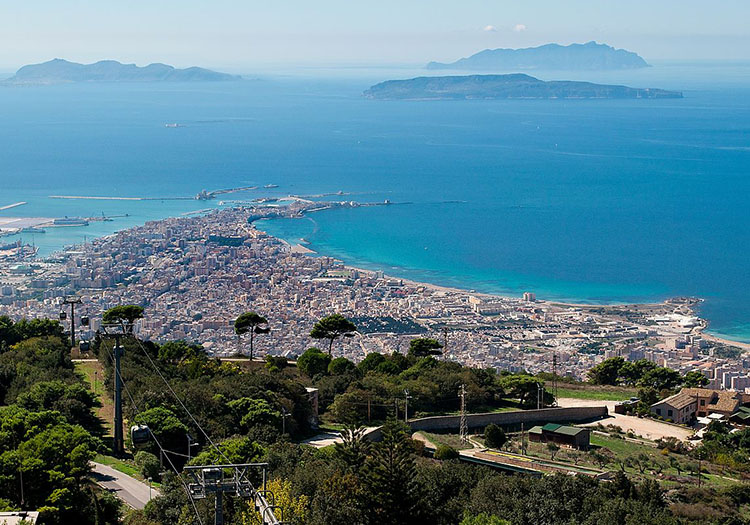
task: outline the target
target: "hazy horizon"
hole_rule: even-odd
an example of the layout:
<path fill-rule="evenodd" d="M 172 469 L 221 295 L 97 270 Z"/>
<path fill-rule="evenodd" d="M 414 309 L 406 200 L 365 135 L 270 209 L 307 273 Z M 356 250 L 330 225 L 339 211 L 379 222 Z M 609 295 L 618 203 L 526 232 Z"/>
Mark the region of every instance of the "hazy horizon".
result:
<path fill-rule="evenodd" d="M 750 16 L 750 4 L 736 0 L 710 5 L 703 2 L 669 0 L 655 4 L 641 0 L 623 4 L 591 4 L 582 0 L 560 3 L 545 0 L 520 4 L 471 0 L 458 5 L 446 0 L 417 0 L 406 5 L 389 0 L 373 5 L 352 4 L 338 0 L 312 5 L 297 0 L 260 6 L 225 0 L 205 4 L 194 1 L 107 5 L 81 0 L 63 4 L 45 0 L 32 4 L 6 4 L 0 26 L 0 71 L 11 72 L 24 65 L 59 58 L 86 63 L 107 59 L 142 65 L 159 61 L 181 67 L 197 65 L 234 71 L 274 65 L 291 67 L 412 66 L 432 61 L 452 61 L 488 48 L 514 48 L 531 47 L 553 42 L 563 45 L 596 41 L 638 53 L 647 60 L 750 60 L 750 35 L 744 23 Z"/>

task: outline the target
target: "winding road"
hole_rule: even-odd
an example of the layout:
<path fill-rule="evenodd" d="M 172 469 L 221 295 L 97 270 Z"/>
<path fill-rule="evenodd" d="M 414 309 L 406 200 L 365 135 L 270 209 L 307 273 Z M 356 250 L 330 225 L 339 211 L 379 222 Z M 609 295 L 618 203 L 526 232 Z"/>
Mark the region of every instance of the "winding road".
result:
<path fill-rule="evenodd" d="M 93 468 L 92 476 L 98 485 L 111 492 L 117 497 L 131 507 L 138 510 L 143 509 L 150 499 L 160 495 L 159 491 L 153 488 L 149 488 L 149 485 L 123 473 L 118 471 L 111 467 L 100 463 L 92 462 Z"/>

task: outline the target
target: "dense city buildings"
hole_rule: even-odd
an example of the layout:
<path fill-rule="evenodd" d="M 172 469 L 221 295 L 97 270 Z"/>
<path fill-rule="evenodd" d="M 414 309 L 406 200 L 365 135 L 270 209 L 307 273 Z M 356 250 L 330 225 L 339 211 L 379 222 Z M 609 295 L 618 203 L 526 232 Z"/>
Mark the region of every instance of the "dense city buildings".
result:
<path fill-rule="evenodd" d="M 607 357 L 621 356 L 628 360 L 644 359 L 685 372 L 698 369 L 710 379 L 710 388 L 744 391 L 750 384 L 749 361 L 738 349 L 702 334 L 705 323 L 694 314 L 695 299 L 675 299 L 661 304 L 618 306 L 570 305 L 538 300 L 532 291 L 519 298 L 500 297 L 418 283 L 350 267 L 331 257 L 318 256 L 302 246 L 294 246 L 265 234 L 255 221 L 269 217 L 295 217 L 329 207 L 358 206 L 354 202 L 326 203 L 298 199 L 284 205 L 268 203 L 152 222 L 69 249 L 44 261 L 0 265 L 0 313 L 16 317 L 59 316 L 61 299 L 74 293 L 84 300 L 77 313 L 91 317 L 91 324 L 80 333 L 84 339 L 91 338 L 98 327 L 100 312 L 119 304 L 140 304 L 147 313 L 137 328 L 141 337 L 157 340 L 183 339 L 202 343 L 212 354 L 227 356 L 246 351 L 246 343 L 235 336 L 232 321 L 243 312 L 253 310 L 269 319 L 270 333 L 256 337 L 256 353 L 295 356 L 317 343 L 308 336 L 314 321 L 336 312 L 352 319 L 360 330 L 357 337 L 336 342 L 333 352 L 359 362 L 369 352 L 407 351 L 409 340 L 416 335 L 435 337 L 445 346 L 444 356 L 472 366 L 537 373 L 545 371 L 582 379 L 590 368 Z"/>

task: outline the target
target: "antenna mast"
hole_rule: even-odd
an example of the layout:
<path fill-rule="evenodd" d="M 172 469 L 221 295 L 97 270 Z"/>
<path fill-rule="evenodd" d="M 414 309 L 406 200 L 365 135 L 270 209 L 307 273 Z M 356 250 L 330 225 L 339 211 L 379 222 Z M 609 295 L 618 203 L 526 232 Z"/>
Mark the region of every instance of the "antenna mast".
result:
<path fill-rule="evenodd" d="M 462 443 L 466 444 L 469 442 L 468 437 L 468 428 L 466 416 L 466 393 L 465 386 L 463 383 L 459 391 L 459 395 L 461 400 L 460 415 L 460 427 L 459 432 Z"/>

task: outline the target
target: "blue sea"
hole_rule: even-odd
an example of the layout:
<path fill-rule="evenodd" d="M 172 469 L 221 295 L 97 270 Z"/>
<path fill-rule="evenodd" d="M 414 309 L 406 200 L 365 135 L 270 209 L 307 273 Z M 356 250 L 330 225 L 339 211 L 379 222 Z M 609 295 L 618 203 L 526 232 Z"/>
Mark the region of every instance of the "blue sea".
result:
<path fill-rule="evenodd" d="M 0 88 L 0 206 L 27 200 L 27 205 L 0 212 L 0 216 L 121 216 L 84 227 L 48 229 L 46 234 L 23 234 L 23 240 L 40 246 L 40 255 L 143 222 L 265 196 L 345 191 L 347 201 L 392 201 L 394 205 L 319 212 L 303 219 L 262 221 L 263 229 L 295 243 L 303 237 L 313 250 L 361 266 L 412 279 L 513 296 L 532 290 L 541 298 L 596 303 L 651 301 L 687 295 L 705 298 L 701 313 L 710 320 L 712 332 L 750 343 L 750 63 L 661 63 L 645 70 L 611 73 L 539 72 L 543 79 L 577 79 L 684 91 L 685 99 L 657 100 L 372 101 L 361 98 L 361 92 L 377 81 L 425 74 L 408 68 L 272 71 L 249 74 L 243 82 L 196 84 L 88 84 Z M 142 197 L 190 197 L 201 190 L 267 184 L 279 186 L 225 196 L 226 202 L 183 200 L 118 201 L 49 199 L 50 195 Z"/>

